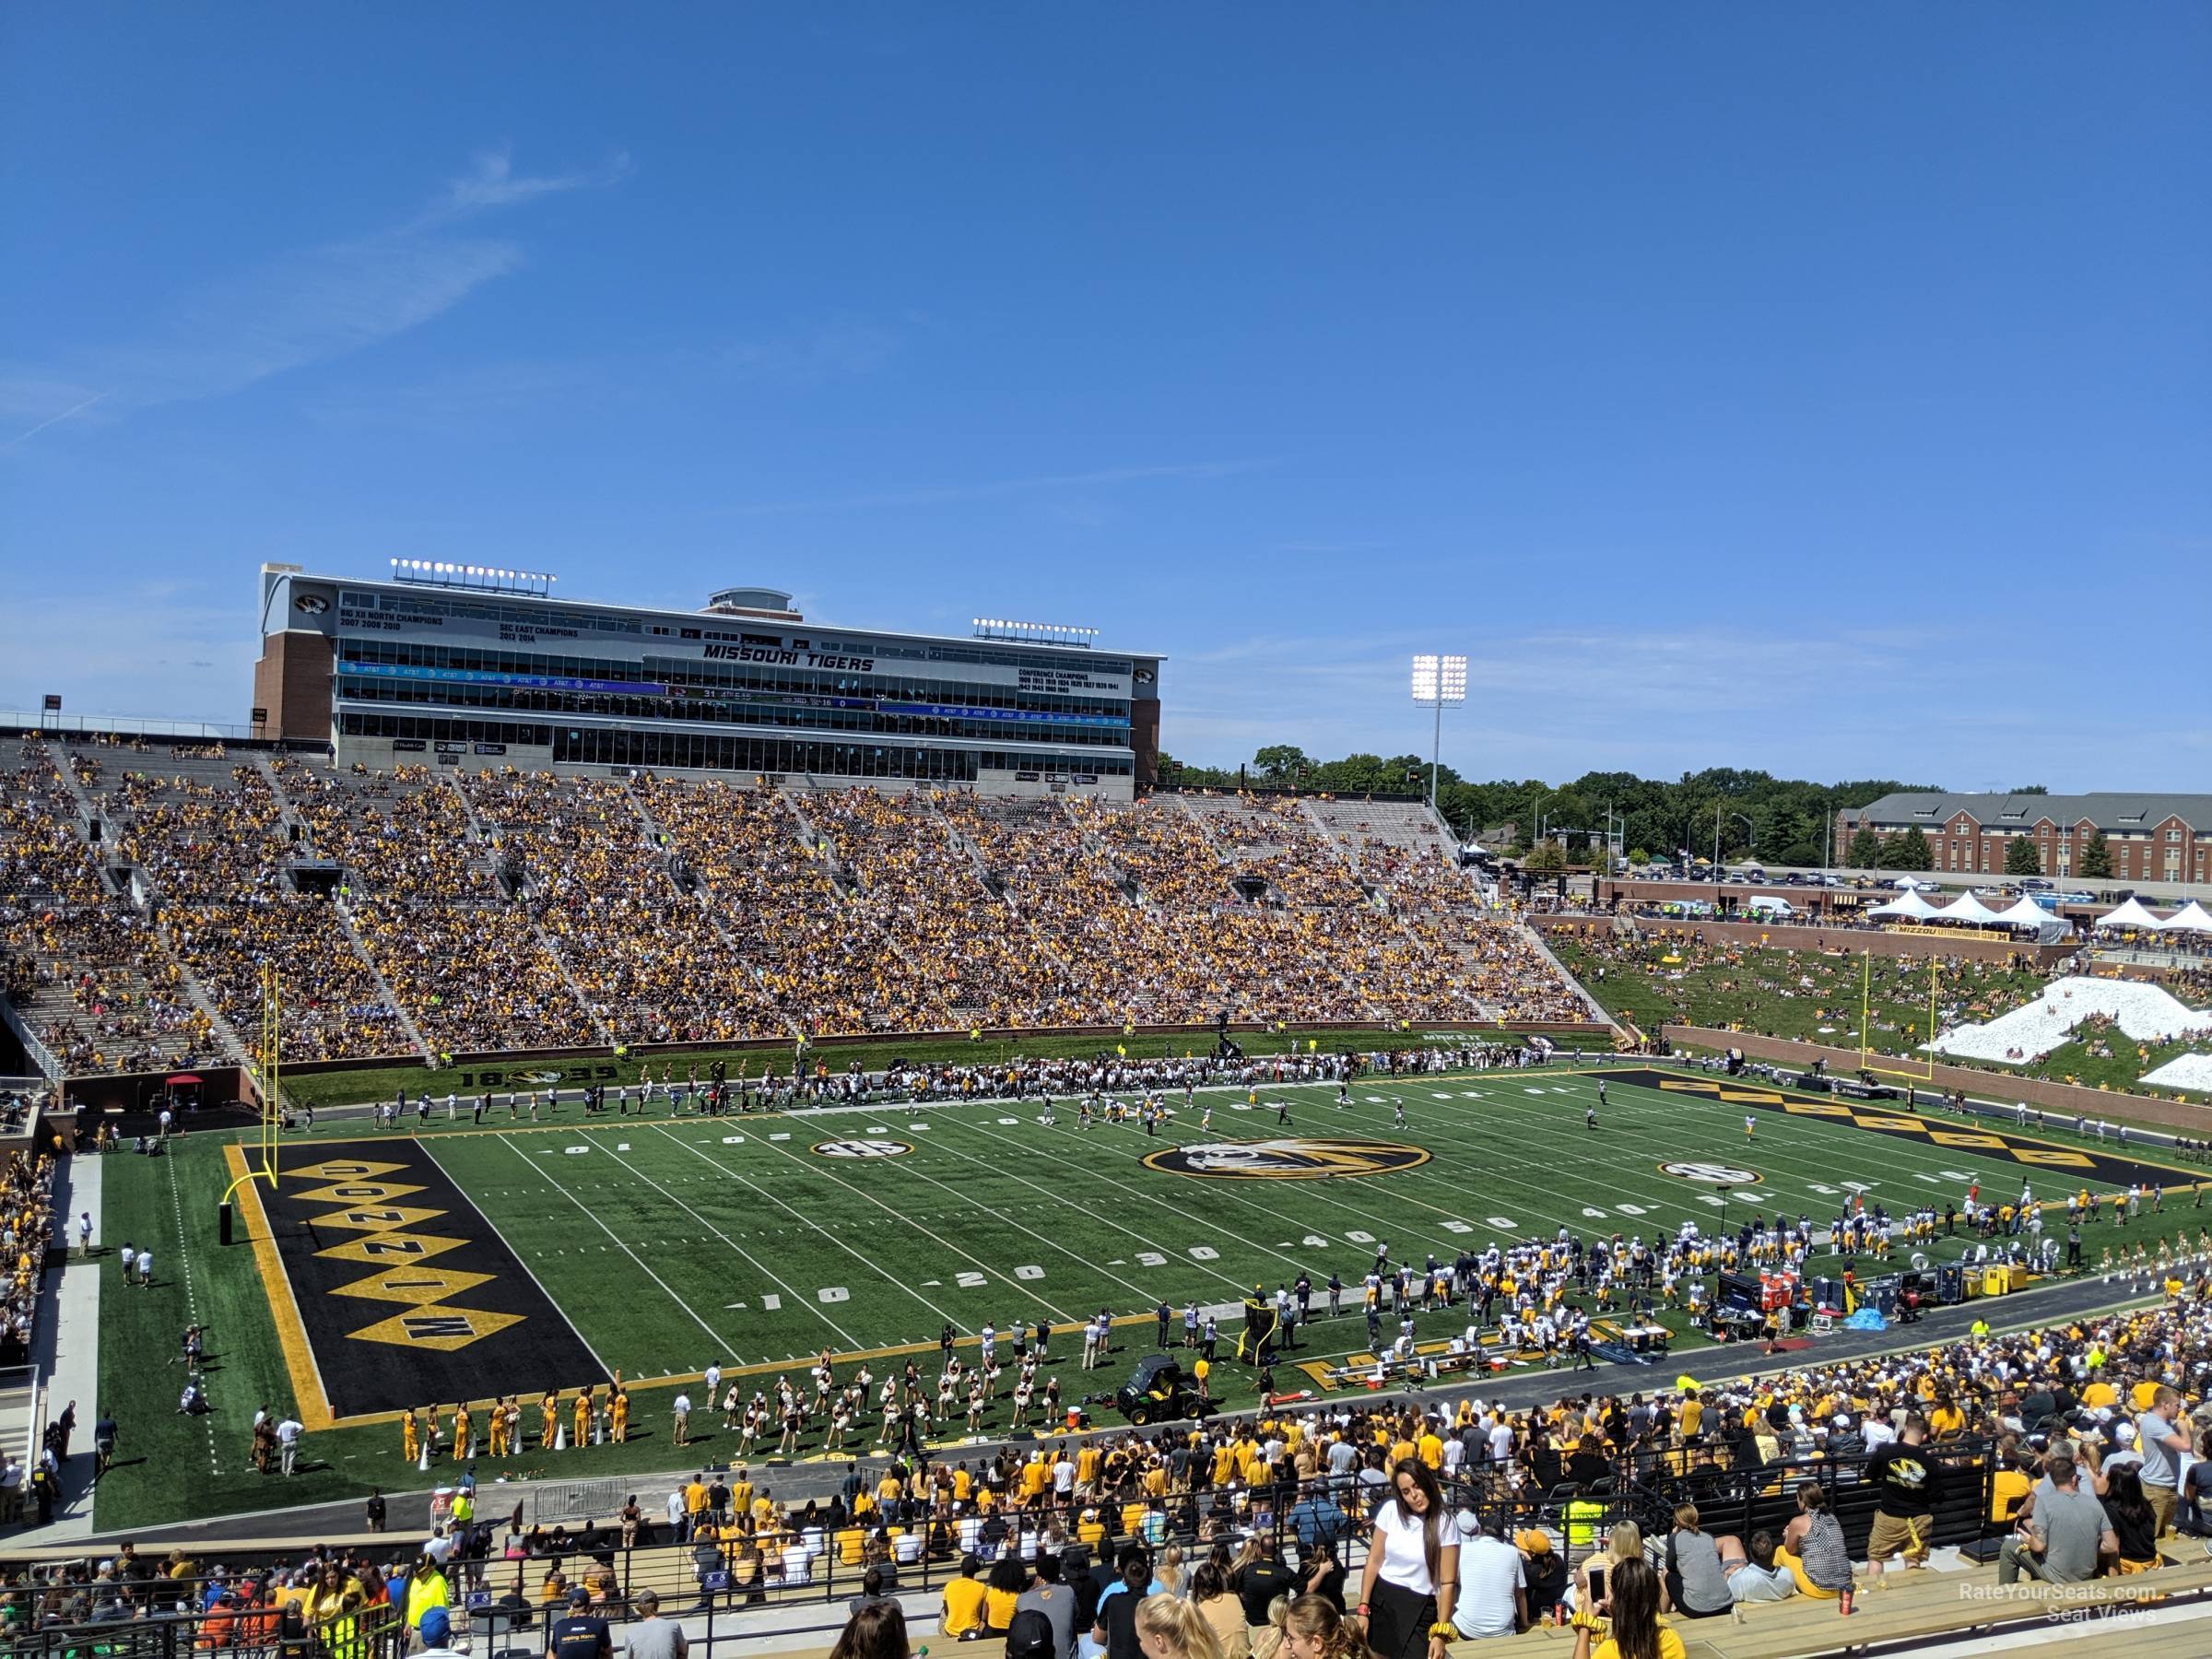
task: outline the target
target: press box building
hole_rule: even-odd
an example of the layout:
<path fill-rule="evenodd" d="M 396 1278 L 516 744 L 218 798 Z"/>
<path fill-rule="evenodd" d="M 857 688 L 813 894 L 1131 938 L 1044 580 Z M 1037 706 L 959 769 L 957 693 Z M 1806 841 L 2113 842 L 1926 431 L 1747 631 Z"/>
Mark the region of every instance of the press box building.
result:
<path fill-rule="evenodd" d="M 1100 650 L 1087 630 L 981 619 L 971 638 L 845 628 L 806 621 L 779 589 L 730 587 L 693 612 L 556 598 L 553 577 L 430 561 L 394 560 L 389 577 L 368 581 L 274 563 L 262 567 L 253 722 L 257 736 L 333 744 L 339 763 L 648 769 L 723 772 L 820 783 L 935 782 L 1008 794 L 1081 793 L 1124 798 L 1158 775 L 1160 656 Z"/>

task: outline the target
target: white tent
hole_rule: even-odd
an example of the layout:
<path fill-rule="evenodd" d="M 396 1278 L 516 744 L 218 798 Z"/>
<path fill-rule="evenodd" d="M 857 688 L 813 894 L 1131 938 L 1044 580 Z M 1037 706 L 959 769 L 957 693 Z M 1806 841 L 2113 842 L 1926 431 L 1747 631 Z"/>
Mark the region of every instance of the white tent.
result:
<path fill-rule="evenodd" d="M 2032 898 L 2023 896 L 2012 906 L 1997 914 L 1995 919 L 1998 924 L 2040 930 L 2044 924 L 2057 920 L 2054 914 L 2036 903 Z"/>
<path fill-rule="evenodd" d="M 1933 888 L 1936 884 L 1931 881 L 1907 876 L 1894 878 L 1890 884 L 1893 888 L 1907 890 L 1914 890 L 1922 888 Z"/>
<path fill-rule="evenodd" d="M 2176 931 L 2198 933 L 2212 933 L 2212 912 L 2207 912 L 2200 902 L 2193 900 L 2159 924 L 2161 931 Z"/>
<path fill-rule="evenodd" d="M 1924 920 L 1940 913 L 1936 907 L 1914 890 L 1908 889 L 1902 896 L 1881 905 L 1870 907 L 1865 913 L 1870 917 L 1895 917 L 1914 920 Z"/>
<path fill-rule="evenodd" d="M 1973 893 L 1968 892 L 1936 912 L 1936 919 L 1975 925 L 1988 925 L 1999 922 L 1999 913 L 1982 904 Z"/>
<path fill-rule="evenodd" d="M 2093 925 L 2099 928 L 2134 928 L 2146 931 L 2155 931 L 2162 924 L 2136 899 L 2131 897 L 2114 911 L 2098 919 Z"/>

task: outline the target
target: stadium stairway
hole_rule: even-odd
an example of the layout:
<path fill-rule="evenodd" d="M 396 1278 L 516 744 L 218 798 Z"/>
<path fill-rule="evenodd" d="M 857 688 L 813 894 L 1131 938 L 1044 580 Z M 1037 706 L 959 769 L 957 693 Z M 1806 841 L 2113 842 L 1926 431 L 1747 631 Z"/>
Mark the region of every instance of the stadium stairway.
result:
<path fill-rule="evenodd" d="M 707 924 L 728 949 L 730 960 L 742 964 L 746 974 L 760 991 L 765 1000 L 775 1002 L 768 994 L 766 979 L 753 953 L 743 948 L 726 925 L 717 905 L 706 903 L 700 912 Z M 650 844 L 657 849 L 673 850 L 677 844 L 653 815 L 631 779 L 625 781 L 621 792 L 643 827 Z M 791 1037 L 802 1040 L 806 1033 L 788 1011 L 776 1003 L 774 1011 Z"/>
<path fill-rule="evenodd" d="M 74 766 L 64 752 L 58 751 L 54 745 L 41 741 L 36 747 L 39 752 L 43 754 L 65 789 L 75 800 L 82 815 L 88 819 L 100 816 L 100 808 L 86 789 Z"/>
<path fill-rule="evenodd" d="M 251 1055 L 241 1036 L 199 978 L 187 968 L 170 934 L 167 919 L 157 918 L 153 930 L 164 955 L 180 967 L 179 988 L 188 1000 L 209 1020 L 211 1031 L 222 1053 L 234 1060 L 243 1061 Z"/>
<path fill-rule="evenodd" d="M 1513 924 L 1533 949 L 1550 964 L 1564 983 L 1572 989 L 1587 1006 L 1593 1018 L 1618 1032 L 1618 1025 L 1591 994 L 1566 968 L 1552 950 L 1540 932 L 1524 922 Z"/>
<path fill-rule="evenodd" d="M 1132 903 L 1147 910 L 1156 910 L 1159 907 L 1125 869 L 1117 863 L 1106 843 L 1074 809 L 1074 802 L 1065 798 L 1056 803 L 1057 808 L 1077 827 L 1084 850 L 1117 885 Z"/>
<path fill-rule="evenodd" d="M 414 1053 L 427 1058 L 433 1052 L 409 1010 L 398 996 L 370 951 L 347 903 L 343 899 L 331 901 L 331 912 L 337 918 L 352 949 L 367 971 L 384 1006 L 392 1010 Z"/>

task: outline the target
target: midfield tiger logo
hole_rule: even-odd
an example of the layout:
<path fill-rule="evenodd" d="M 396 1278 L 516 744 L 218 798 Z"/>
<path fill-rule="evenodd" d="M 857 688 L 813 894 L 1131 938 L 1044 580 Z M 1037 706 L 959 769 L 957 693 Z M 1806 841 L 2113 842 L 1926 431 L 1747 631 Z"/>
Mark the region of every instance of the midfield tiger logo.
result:
<path fill-rule="evenodd" d="M 1198 1143 L 1166 1148 L 1147 1155 L 1141 1160 L 1147 1168 L 1198 1177 L 1296 1179 L 1343 1178 L 1376 1175 L 1411 1169 L 1430 1160 L 1430 1151 L 1414 1146 L 1349 1139 L 1280 1137 L 1245 1142 Z"/>

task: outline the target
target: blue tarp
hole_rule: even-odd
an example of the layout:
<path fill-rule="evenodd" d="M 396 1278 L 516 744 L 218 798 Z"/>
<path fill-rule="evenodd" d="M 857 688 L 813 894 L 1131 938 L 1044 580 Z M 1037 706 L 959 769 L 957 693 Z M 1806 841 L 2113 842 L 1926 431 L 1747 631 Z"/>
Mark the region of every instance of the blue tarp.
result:
<path fill-rule="evenodd" d="M 1878 1310 L 1870 1306 L 1864 1306 L 1842 1322 L 1842 1328 L 1850 1330 L 1878 1332 L 1887 1330 L 1887 1324 Z"/>

